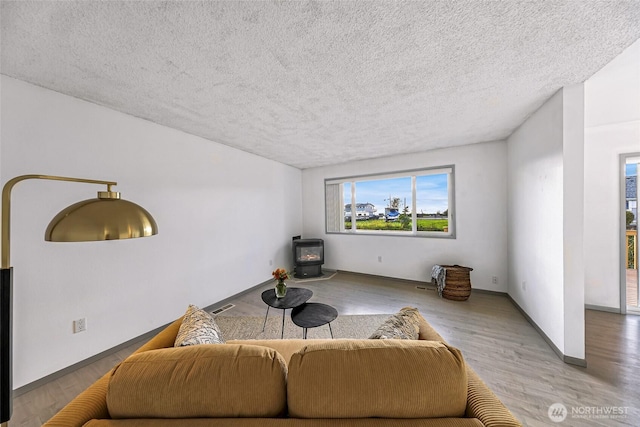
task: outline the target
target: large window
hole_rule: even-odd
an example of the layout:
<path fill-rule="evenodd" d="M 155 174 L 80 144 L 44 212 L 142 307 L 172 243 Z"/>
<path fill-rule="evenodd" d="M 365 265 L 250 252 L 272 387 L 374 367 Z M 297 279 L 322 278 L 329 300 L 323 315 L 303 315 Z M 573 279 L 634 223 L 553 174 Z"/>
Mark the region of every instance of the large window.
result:
<path fill-rule="evenodd" d="M 326 214 L 326 229 L 328 233 L 351 233 L 446 237 L 455 237 L 453 196 L 454 180 L 454 166 L 441 167 L 381 174 L 329 179 L 325 180 Z"/>

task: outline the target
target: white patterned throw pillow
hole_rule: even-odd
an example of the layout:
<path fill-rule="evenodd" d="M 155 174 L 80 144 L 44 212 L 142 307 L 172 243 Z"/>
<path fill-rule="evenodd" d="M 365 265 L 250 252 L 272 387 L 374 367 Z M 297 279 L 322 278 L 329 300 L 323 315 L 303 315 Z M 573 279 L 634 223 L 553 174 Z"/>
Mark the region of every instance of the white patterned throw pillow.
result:
<path fill-rule="evenodd" d="M 400 339 L 417 340 L 419 336 L 419 322 L 418 309 L 411 307 L 403 307 L 398 313 L 391 316 L 368 338 L 371 339 Z"/>
<path fill-rule="evenodd" d="M 174 345 L 176 347 L 203 344 L 224 344 L 225 342 L 218 326 L 212 316 L 208 313 L 194 305 L 189 305 L 178 332 Z"/>

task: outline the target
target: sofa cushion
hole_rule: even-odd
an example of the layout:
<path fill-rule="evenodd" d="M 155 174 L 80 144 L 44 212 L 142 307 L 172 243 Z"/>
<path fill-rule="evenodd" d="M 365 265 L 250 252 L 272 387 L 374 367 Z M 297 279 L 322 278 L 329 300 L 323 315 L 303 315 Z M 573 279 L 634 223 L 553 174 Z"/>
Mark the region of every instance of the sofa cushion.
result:
<path fill-rule="evenodd" d="M 223 344 L 225 345 L 201 345 L 153 350 L 132 355 L 120 364 L 112 373 L 107 393 L 107 407 L 112 418 L 178 418 L 201 417 L 271 417 L 281 415 L 286 410 L 286 363 L 275 350 L 260 346 Z"/>
<path fill-rule="evenodd" d="M 308 345 L 292 356 L 289 363 L 287 388 L 289 413 L 291 417 L 308 418 L 359 418 L 370 417 L 393 418 L 419 418 L 460 417 L 465 415 L 467 392 L 466 367 L 460 351 L 443 343 L 433 341 L 385 340 L 338 340 L 328 343 Z"/>
<path fill-rule="evenodd" d="M 205 344 L 223 344 L 224 340 L 218 326 L 213 318 L 210 314 L 194 305 L 189 306 L 184 316 L 174 343 L 175 347 L 182 346 Z"/>

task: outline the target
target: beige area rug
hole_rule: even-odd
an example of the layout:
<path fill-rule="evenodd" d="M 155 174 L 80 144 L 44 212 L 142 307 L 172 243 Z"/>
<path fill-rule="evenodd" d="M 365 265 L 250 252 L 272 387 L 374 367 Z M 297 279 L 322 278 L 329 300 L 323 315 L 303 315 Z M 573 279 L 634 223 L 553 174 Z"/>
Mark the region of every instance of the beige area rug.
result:
<path fill-rule="evenodd" d="M 215 319 L 220 328 L 225 340 L 242 339 L 281 339 L 282 319 L 280 310 L 280 316 L 269 315 L 266 324 L 264 332 L 262 332 L 264 317 L 247 317 L 217 316 Z M 334 338 L 358 338 L 367 339 L 391 314 L 378 314 L 376 315 L 341 315 L 331 323 Z M 292 322 L 288 311 L 285 317 L 284 338 L 303 338 L 303 330 Z M 327 324 L 319 327 L 308 329 L 307 339 L 316 339 L 331 338 L 330 331 Z"/>

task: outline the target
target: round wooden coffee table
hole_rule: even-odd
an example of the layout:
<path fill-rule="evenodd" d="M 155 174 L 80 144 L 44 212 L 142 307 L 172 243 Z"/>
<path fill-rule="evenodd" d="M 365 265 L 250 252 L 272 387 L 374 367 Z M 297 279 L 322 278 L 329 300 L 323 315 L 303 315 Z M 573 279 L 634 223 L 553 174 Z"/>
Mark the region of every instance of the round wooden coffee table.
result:
<path fill-rule="evenodd" d="M 261 295 L 262 300 L 268 306 L 263 325 L 263 333 L 265 328 L 269 309 L 271 307 L 283 310 L 282 329 L 281 338 L 283 338 L 284 331 L 285 315 L 286 309 L 297 307 L 305 303 L 312 297 L 313 293 L 311 290 L 303 288 L 287 287 L 287 291 L 285 296 L 281 298 L 277 298 L 275 294 L 275 289 L 269 289 L 264 291 Z"/>
<path fill-rule="evenodd" d="M 333 335 L 330 323 L 338 317 L 338 313 L 336 309 L 326 304 L 318 303 L 305 303 L 294 308 L 291 313 L 292 322 L 303 329 L 303 338 L 307 339 L 307 329 L 317 327 L 328 324 L 331 336 L 333 339 Z"/>

